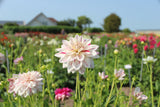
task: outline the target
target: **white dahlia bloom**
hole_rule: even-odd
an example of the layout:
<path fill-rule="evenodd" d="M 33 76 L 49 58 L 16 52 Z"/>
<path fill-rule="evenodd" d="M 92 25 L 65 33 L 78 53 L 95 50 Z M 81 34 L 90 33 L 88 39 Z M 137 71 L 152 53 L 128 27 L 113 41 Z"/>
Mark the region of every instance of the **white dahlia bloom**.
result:
<path fill-rule="evenodd" d="M 151 56 L 146 57 L 148 58 L 143 58 L 143 62 L 144 64 L 156 62 L 158 60 L 154 58 Z"/>
<path fill-rule="evenodd" d="M 133 67 L 129 64 L 128 64 L 124 66 L 126 70 L 127 69 L 131 69 Z"/>
<path fill-rule="evenodd" d="M 124 76 L 126 75 L 123 69 L 119 69 L 119 72 L 116 68 L 114 71 L 114 73 L 115 77 L 119 79 L 120 80 L 124 80 Z"/>
<path fill-rule="evenodd" d="M 97 58 L 98 56 L 98 52 L 96 51 L 98 47 L 97 45 L 91 45 L 91 39 L 85 39 L 81 36 L 77 35 L 73 38 L 71 37 L 69 41 L 65 40 L 62 41 L 62 45 L 61 48 L 60 48 L 56 50 L 60 52 L 56 54 L 55 55 L 55 56 L 60 58 L 59 62 L 62 63 L 63 63 L 63 68 L 67 68 L 68 72 L 71 73 L 69 72 L 76 73 L 74 72 L 79 71 L 79 73 L 83 74 L 85 70 L 85 68 L 93 68 L 94 66 L 93 58 Z"/>
<path fill-rule="evenodd" d="M 21 74 L 15 75 L 17 76 L 13 75 L 13 78 L 12 78 L 8 80 L 10 82 L 9 91 L 7 92 L 12 93 L 20 95 L 18 96 L 28 97 L 26 96 L 34 94 L 40 91 L 42 91 L 43 79 L 42 77 L 41 79 L 41 74 L 39 72 L 35 71 L 29 71 L 29 72 Z"/>
<path fill-rule="evenodd" d="M 142 92 L 141 92 L 139 87 L 136 87 L 134 93 L 134 97 L 135 95 L 136 99 L 141 101 L 144 100 L 148 99 L 148 98 L 145 94 L 144 96 Z"/>

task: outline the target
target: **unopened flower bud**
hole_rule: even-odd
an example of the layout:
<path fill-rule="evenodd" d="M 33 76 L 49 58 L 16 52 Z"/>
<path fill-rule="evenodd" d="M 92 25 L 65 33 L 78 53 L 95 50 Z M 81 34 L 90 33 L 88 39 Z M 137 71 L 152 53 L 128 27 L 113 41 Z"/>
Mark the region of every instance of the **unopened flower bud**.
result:
<path fill-rule="evenodd" d="M 141 41 L 142 46 L 144 43 L 144 41 Z"/>
<path fill-rule="evenodd" d="M 117 55 L 119 51 L 116 49 L 114 51 L 115 56 L 116 55 Z"/>

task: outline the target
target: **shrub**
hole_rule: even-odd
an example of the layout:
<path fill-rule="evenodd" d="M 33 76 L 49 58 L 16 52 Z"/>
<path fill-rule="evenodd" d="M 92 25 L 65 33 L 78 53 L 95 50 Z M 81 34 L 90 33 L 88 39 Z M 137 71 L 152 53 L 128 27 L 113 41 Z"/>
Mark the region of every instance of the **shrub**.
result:
<path fill-rule="evenodd" d="M 97 33 L 102 32 L 104 31 L 100 28 L 99 28 L 93 27 L 95 28 L 89 28 L 85 30 L 88 30 L 89 33 Z"/>
<path fill-rule="evenodd" d="M 16 23 L 8 22 L 9 23 L 6 23 L 2 26 L 20 26 Z"/>
<path fill-rule="evenodd" d="M 121 31 L 124 33 L 131 33 L 131 30 L 128 28 L 126 28 Z"/>
<path fill-rule="evenodd" d="M 39 32 L 54 33 L 56 34 L 61 33 L 61 30 L 64 29 L 66 33 L 79 33 L 80 31 L 80 29 L 76 27 L 64 26 L 39 26 L 35 27 L 27 26 L 5 26 L 4 29 L 10 31 L 12 31 L 12 33 L 19 32 L 31 32 L 29 31 Z"/>

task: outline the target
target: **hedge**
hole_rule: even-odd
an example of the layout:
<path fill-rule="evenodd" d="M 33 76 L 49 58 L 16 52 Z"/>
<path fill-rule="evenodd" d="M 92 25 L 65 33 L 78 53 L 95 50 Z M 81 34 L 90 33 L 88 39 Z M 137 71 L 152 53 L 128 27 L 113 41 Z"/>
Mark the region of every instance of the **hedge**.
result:
<path fill-rule="evenodd" d="M 87 28 L 86 30 L 90 33 L 97 33 L 102 32 L 104 31 L 100 28 L 92 27 L 94 28 Z"/>
<path fill-rule="evenodd" d="M 52 33 L 56 34 L 61 33 L 61 30 L 64 29 L 66 33 L 80 33 L 81 32 L 80 28 L 76 27 L 66 26 L 38 26 L 34 27 L 28 26 L 5 26 L 4 29 L 8 31 L 11 31 L 12 33 L 21 32 L 32 32 L 30 31 L 37 32 L 41 32 Z"/>

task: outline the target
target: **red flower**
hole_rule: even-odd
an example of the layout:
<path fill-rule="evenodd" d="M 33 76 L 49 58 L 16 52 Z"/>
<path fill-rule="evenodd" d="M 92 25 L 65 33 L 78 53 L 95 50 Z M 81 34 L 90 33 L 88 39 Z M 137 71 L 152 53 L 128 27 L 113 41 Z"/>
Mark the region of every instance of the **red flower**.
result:
<path fill-rule="evenodd" d="M 160 46 L 160 42 L 158 42 L 157 45 L 158 48 Z"/>
<path fill-rule="evenodd" d="M 1 35 L 4 35 L 4 32 L 1 32 Z"/>
<path fill-rule="evenodd" d="M 154 49 L 154 45 L 150 45 L 150 49 Z"/>
<path fill-rule="evenodd" d="M 138 48 L 135 48 L 134 51 L 135 54 L 138 53 Z"/>
<path fill-rule="evenodd" d="M 145 52 L 148 48 L 148 45 L 145 45 L 144 48 Z"/>
<path fill-rule="evenodd" d="M 133 49 L 137 48 L 137 44 L 134 44 L 133 47 Z"/>
<path fill-rule="evenodd" d="M 9 38 L 6 36 L 4 36 L 4 39 L 7 40 Z"/>

